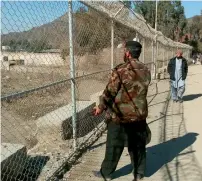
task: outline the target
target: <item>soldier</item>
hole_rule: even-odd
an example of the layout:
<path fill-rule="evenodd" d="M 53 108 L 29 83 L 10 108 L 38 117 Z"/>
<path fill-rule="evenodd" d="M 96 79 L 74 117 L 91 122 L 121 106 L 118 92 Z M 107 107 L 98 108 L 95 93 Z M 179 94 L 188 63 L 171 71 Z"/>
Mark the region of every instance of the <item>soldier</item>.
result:
<path fill-rule="evenodd" d="M 119 65 L 113 69 L 109 82 L 106 87 L 101 97 L 100 104 L 95 109 L 95 115 L 99 115 L 104 111 L 108 112 L 106 113 L 108 122 L 107 129 L 108 127 L 105 157 L 102 163 L 101 167 L 100 172 L 105 181 L 107 180 L 111 180 L 112 174 L 116 168 L 124 148 L 125 142 L 127 140 L 128 151 L 130 156 L 133 168 L 134 180 L 136 181 L 141 179 L 144 177 L 146 157 L 146 142 L 147 134 L 146 127 L 147 125 L 146 120 L 148 113 L 148 108 L 146 96 L 147 96 L 148 89 L 151 79 L 150 71 L 144 64 L 138 61 L 139 55 L 140 57 L 142 47 L 140 43 L 135 41 L 129 41 L 125 43 L 125 54 L 124 58 L 125 63 Z"/>

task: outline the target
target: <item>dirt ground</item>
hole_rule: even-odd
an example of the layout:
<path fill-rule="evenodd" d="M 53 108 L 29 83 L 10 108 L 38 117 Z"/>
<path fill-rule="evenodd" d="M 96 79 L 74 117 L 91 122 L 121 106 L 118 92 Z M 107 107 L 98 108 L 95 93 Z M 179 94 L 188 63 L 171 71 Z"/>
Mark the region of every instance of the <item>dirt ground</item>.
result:
<path fill-rule="evenodd" d="M 44 134 L 42 138 L 38 139 L 36 121 L 40 117 L 58 108 L 68 104 L 71 100 L 71 86 L 69 82 L 29 94 L 21 98 L 1 102 L 1 136 L 2 142 L 24 144 L 32 154 L 36 153 L 44 155 L 47 153 L 54 155 L 59 153 L 65 153 L 72 149 L 72 140 L 62 141 L 64 140 L 58 140 L 53 136 Z M 14 66 L 8 71 L 1 69 L 1 96 L 4 96 L 38 87 L 61 80 L 69 78 L 69 71 L 68 66 L 64 67 L 58 66 L 59 67 L 29 66 Z M 84 77 L 80 77 L 76 79 L 76 94 L 77 100 L 90 100 L 90 96 L 94 93 L 99 92 L 105 88 L 109 75 L 110 71 L 107 71 L 90 75 L 85 75 L 109 69 L 110 65 L 102 64 L 104 65 L 97 65 L 89 64 L 87 65 L 79 66 L 76 70 L 76 77 L 84 75 Z M 151 94 L 155 94 L 155 90 L 151 87 Z M 62 154 L 59 156 L 62 157 Z"/>
<path fill-rule="evenodd" d="M 10 101 L 2 101 L 1 107 L 2 109 L 2 124 L 6 129 L 9 121 L 12 126 L 11 116 L 9 119 L 7 115 L 12 115 L 12 117 L 16 119 L 18 124 L 20 125 L 20 132 L 24 133 L 29 132 L 28 129 L 21 130 L 25 127 L 36 127 L 34 122 L 38 118 L 62 106 L 66 105 L 70 102 L 71 98 L 70 81 L 63 84 L 59 85 L 29 94 L 22 98 L 9 100 Z M 32 65 L 15 65 L 10 67 L 10 72 L 2 67 L 1 72 L 1 97 L 21 92 L 32 89 L 55 82 L 66 79 L 70 77 L 69 63 L 67 61 L 64 66 Z M 102 73 L 94 74 L 90 76 L 86 76 L 83 78 L 78 78 L 76 81 L 76 90 L 77 100 L 89 100 L 91 94 L 101 91 L 105 86 L 108 79 L 109 72 L 104 72 Z M 95 55 L 89 56 L 91 55 L 80 57 L 81 58 L 76 57 L 76 76 L 80 76 L 106 70 L 110 68 L 110 60 L 109 62 L 111 54 L 107 48 L 100 58 Z M 120 63 L 122 56 L 121 56 L 123 52 L 116 52 L 116 60 L 115 65 Z M 10 137 L 6 133 L 2 138 L 4 142 L 4 140 L 12 140 L 14 139 L 5 139 L 5 137 Z M 98 58 L 98 64 L 92 64 L 92 62 L 96 62 Z M 101 59 L 104 62 L 101 65 Z"/>
<path fill-rule="evenodd" d="M 71 100 L 71 89 L 70 81 L 66 82 L 66 83 L 49 88 L 44 89 L 27 95 L 21 98 L 1 102 L 1 121 L 2 131 L 1 136 L 2 142 L 17 143 L 21 143 L 25 145 L 30 148 L 37 144 L 36 136 L 35 136 L 37 128 L 36 125 L 36 120 L 40 117 L 58 108 L 68 104 Z M 28 67 L 30 71 L 23 71 L 23 67 L 15 67 L 15 70 L 6 71 L 4 70 L 1 71 L 1 86 L 2 96 L 3 96 L 37 87 L 67 78 L 69 72 L 63 67 L 48 68 L 40 67 Z M 83 77 L 76 80 L 76 92 L 77 100 L 90 100 L 90 95 L 97 92 L 103 90 L 107 80 L 109 72 L 105 72 Z M 84 71 L 87 73 L 91 73 L 99 70 L 100 71 L 104 69 L 104 65 L 99 67 L 91 68 L 89 72 L 86 72 L 84 68 L 80 70 L 82 76 Z"/>
<path fill-rule="evenodd" d="M 55 82 L 66 79 L 70 78 L 70 72 L 68 64 L 67 66 L 60 66 L 56 67 L 46 66 L 15 66 L 11 67 L 10 71 L 5 70 L 1 68 L 1 96 L 3 96 L 35 88 Z M 105 65 L 89 65 L 85 67 L 77 67 L 76 72 L 76 76 L 81 76 L 83 75 L 92 73 L 109 69 L 109 66 Z"/>
<path fill-rule="evenodd" d="M 72 149 L 72 140 L 63 141 L 55 139 L 55 137 L 50 135 L 45 135 L 39 140 L 37 136 L 37 131 L 36 120 L 40 117 L 58 108 L 68 104 L 71 100 L 71 95 L 70 82 L 42 90 L 18 99 L 14 99 L 10 101 L 2 101 L 1 108 L 2 112 L 1 117 L 1 125 L 2 129 L 1 136 L 2 142 L 16 143 L 20 143 L 26 146 L 33 155 L 35 153 L 45 155 L 50 152 L 52 158 L 56 156 L 54 155 L 60 154 L 59 158 L 62 158 L 62 154 L 66 153 Z M 2 70 L 2 86 L 1 88 L 3 96 L 16 92 L 18 92 L 32 88 L 34 88 L 66 78 L 69 73 L 67 69 L 59 67 L 54 68 L 34 67 L 29 67 L 26 72 L 22 67 L 14 67 L 16 68 L 9 71 Z M 104 89 L 108 80 L 109 72 L 104 72 L 77 78 L 76 81 L 76 90 L 77 100 L 90 100 L 90 96 L 94 93 L 99 92 Z M 88 73 L 88 74 L 99 71 L 106 70 L 106 65 L 98 66 L 84 67 L 80 69 L 81 75 Z M 151 95 L 155 94 L 155 87 L 151 87 L 150 92 Z"/>

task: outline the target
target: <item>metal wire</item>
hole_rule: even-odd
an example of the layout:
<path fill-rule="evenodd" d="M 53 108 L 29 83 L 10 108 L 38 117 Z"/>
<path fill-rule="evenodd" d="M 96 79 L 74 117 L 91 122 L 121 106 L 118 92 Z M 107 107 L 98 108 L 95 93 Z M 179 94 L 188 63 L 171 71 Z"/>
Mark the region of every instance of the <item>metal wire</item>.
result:
<path fill-rule="evenodd" d="M 155 32 L 146 22 L 141 16 L 124 6 L 122 1 L 72 1 L 72 12 L 68 12 L 68 2 L 64 1 L 2 1 L 1 58 L 1 90 L 2 94 L 1 101 L 1 123 L 2 153 L 1 172 L 2 180 L 46 180 L 63 165 L 68 162 L 69 158 L 74 153 L 75 145 L 73 145 L 73 131 L 77 144 L 77 151 L 92 144 L 104 131 L 103 123 L 104 121 L 103 115 L 99 117 L 93 117 L 91 113 L 92 109 L 99 101 L 99 97 L 106 85 L 109 77 L 111 68 L 123 62 L 124 48 L 118 48 L 118 44 L 123 44 L 125 41 L 137 38 L 144 46 L 140 61 L 144 62 L 153 73 L 155 73 L 153 67 L 156 66 L 158 70 L 167 66 L 167 62 L 174 54 L 176 47 L 181 47 L 188 57 L 191 49 L 189 46 L 174 42 L 166 37 L 160 32 Z M 156 45 L 152 47 L 156 33 L 159 46 L 157 53 L 157 62 L 154 61 L 154 49 Z M 75 114 L 76 114 L 75 124 L 73 127 L 72 120 L 73 111 L 76 106 Z M 72 93 L 71 83 L 75 84 L 75 96 L 70 94 Z M 69 28 L 72 28 L 72 38 L 69 44 Z M 75 67 L 70 65 L 70 54 L 73 58 Z M 68 24 L 70 13 L 72 16 L 72 27 Z M 70 51 L 70 45 L 72 43 L 72 47 L 74 51 Z M 77 104 L 72 104 L 73 97 Z M 165 51 L 164 55 L 161 51 Z"/>

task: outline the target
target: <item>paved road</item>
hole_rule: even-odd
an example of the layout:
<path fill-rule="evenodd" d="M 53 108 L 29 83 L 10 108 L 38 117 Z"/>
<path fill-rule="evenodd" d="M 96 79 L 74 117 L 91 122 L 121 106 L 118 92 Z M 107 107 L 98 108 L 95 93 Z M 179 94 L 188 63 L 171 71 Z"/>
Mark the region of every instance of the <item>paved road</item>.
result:
<path fill-rule="evenodd" d="M 196 141 L 193 145 L 193 150 L 197 151 L 196 152 L 195 154 L 198 161 L 202 169 L 202 65 L 197 65 L 191 66 L 189 69 L 189 74 L 186 85 L 186 91 L 184 97 L 184 116 L 186 124 L 187 131 L 190 132 L 194 132 L 199 134 Z"/>
<path fill-rule="evenodd" d="M 165 102 L 168 95 L 168 81 L 161 81 L 158 85 L 160 94 L 150 96 L 148 101 L 150 102 L 148 122 L 152 132 L 152 138 L 151 142 L 147 147 L 147 163 L 146 178 L 143 180 L 150 181 L 202 181 L 202 171 L 201 167 L 202 161 L 201 140 L 202 136 L 202 128 L 200 123 L 202 115 L 201 107 L 202 105 L 202 65 L 189 66 L 189 75 L 187 81 L 187 88 L 184 99 L 185 99 L 184 104 L 174 103 L 170 101 Z M 65 174 L 63 180 L 68 180 L 72 181 L 77 180 L 89 181 L 102 180 L 94 176 L 93 171 L 99 171 L 101 163 L 104 157 L 106 134 L 106 132 L 89 150 L 71 170 Z M 113 180 L 128 181 L 132 180 L 130 161 L 126 148 L 125 149 L 113 178 Z M 163 116 L 161 113 L 166 104 L 168 109 L 164 109 L 165 113 Z"/>

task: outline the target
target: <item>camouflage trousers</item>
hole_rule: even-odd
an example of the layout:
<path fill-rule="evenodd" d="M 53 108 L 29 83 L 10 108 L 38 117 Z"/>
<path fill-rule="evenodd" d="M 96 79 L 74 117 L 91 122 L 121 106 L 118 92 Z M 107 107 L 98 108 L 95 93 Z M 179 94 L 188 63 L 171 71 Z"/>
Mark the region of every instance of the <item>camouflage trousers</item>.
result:
<path fill-rule="evenodd" d="M 142 121 L 138 122 L 121 124 L 119 125 L 109 121 L 108 126 L 107 139 L 106 146 L 105 157 L 102 163 L 101 168 L 101 172 L 105 178 L 111 178 L 113 172 L 115 171 L 118 164 L 120 158 L 124 149 L 124 145 L 128 147 L 128 151 L 131 159 L 131 163 L 133 167 L 133 173 L 135 177 L 138 173 L 144 175 L 146 164 L 146 139 L 147 135 L 146 130 L 146 121 Z"/>

